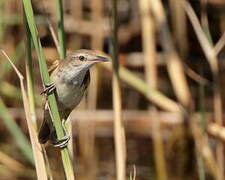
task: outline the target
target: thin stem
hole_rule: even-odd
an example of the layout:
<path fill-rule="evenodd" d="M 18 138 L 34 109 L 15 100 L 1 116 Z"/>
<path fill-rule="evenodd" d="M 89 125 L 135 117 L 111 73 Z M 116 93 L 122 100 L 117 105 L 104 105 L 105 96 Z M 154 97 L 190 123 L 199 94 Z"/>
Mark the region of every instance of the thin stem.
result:
<path fill-rule="evenodd" d="M 210 66 L 213 78 L 213 84 L 214 96 L 213 100 L 214 104 L 214 114 L 215 120 L 218 125 L 222 125 L 223 124 L 222 111 L 222 98 L 220 85 L 219 66 L 217 57 L 210 41 L 207 37 L 207 36 L 203 30 L 197 17 L 193 9 L 189 3 L 188 2 L 184 2 L 183 4 L 187 14 L 194 29 L 197 37 L 206 57 L 207 60 Z M 223 142 L 219 141 L 216 148 L 217 161 L 218 165 L 218 179 L 220 180 L 224 179 L 224 160 L 225 162 L 224 155 L 224 147 Z"/>
<path fill-rule="evenodd" d="M 27 48 L 27 57 L 25 63 L 26 69 L 27 87 L 29 103 L 31 111 L 32 117 L 32 121 L 35 128 L 37 131 L 37 126 L 35 110 L 34 95 L 33 78 L 32 58 L 31 52 L 31 48 L 32 44 L 31 35 L 27 25 L 27 23 L 26 22 L 26 26 Z"/>
<path fill-rule="evenodd" d="M 20 71 L 17 68 L 10 59 L 7 54 L 3 51 L 2 52 L 7 59 L 9 61 L 16 73 L 19 78 L 20 82 L 20 86 L 22 94 L 24 108 L 26 120 L 27 120 L 27 124 L 31 142 L 35 164 L 37 175 L 37 179 L 40 180 L 46 180 L 48 179 L 46 170 L 45 165 L 45 163 L 41 149 L 41 145 L 38 143 L 38 139 L 36 131 L 31 120 L 32 119 L 31 112 L 28 99 L 27 96 L 27 94 L 25 90 L 24 82 L 24 78 Z"/>
<path fill-rule="evenodd" d="M 117 180 L 125 180 L 126 178 L 126 149 L 125 132 L 124 127 L 122 123 L 122 115 L 121 94 L 121 90 L 119 80 L 119 72 L 118 51 L 118 42 L 117 35 L 118 31 L 117 10 L 117 0 L 113 0 L 112 21 L 113 19 L 113 31 L 112 42 L 111 49 L 112 47 L 113 67 L 113 80 L 112 84 L 113 88 L 113 98 L 114 118 L 114 140 L 115 146 L 116 160 L 117 176 Z"/>
<path fill-rule="evenodd" d="M 63 11 L 63 5 L 62 0 L 57 0 L 56 4 L 57 10 L 56 9 L 57 17 L 57 24 L 58 36 L 60 48 L 60 57 L 61 59 L 65 58 L 66 54 L 65 38 L 64 27 Z"/>
<path fill-rule="evenodd" d="M 64 59 L 66 56 L 66 45 L 65 40 L 64 23 L 63 8 L 63 4 L 62 0 L 56 0 L 56 7 L 57 23 L 57 27 L 59 46 L 59 54 L 61 59 Z M 69 134 L 71 138 L 71 141 L 69 141 L 68 146 L 68 148 L 71 159 L 73 159 L 73 151 L 72 130 L 72 126 L 71 121 L 67 121 L 66 126 L 66 127 L 68 130 Z M 56 42 L 56 37 L 55 40 Z"/>
<path fill-rule="evenodd" d="M 26 17 L 31 34 L 35 49 L 36 49 L 37 54 L 39 62 L 40 71 L 43 83 L 48 85 L 51 81 L 48 72 L 47 66 L 44 55 L 40 40 L 38 36 L 37 28 L 36 27 L 34 17 L 33 9 L 30 0 L 23 0 L 23 4 L 25 12 Z M 62 139 L 64 137 L 64 133 L 61 122 L 56 101 L 55 94 L 52 94 L 48 96 L 48 101 L 49 103 L 52 116 L 54 125 L 56 129 L 56 132 L 58 139 Z M 69 153 L 67 146 L 66 148 L 62 149 L 61 150 L 62 159 L 63 163 L 64 169 L 67 179 L 75 179 L 74 175 L 73 170 L 72 162 Z"/>
<path fill-rule="evenodd" d="M 153 21 L 153 19 L 150 13 L 151 9 L 151 5 L 149 1 L 147 0 L 140 0 L 139 3 L 141 13 L 142 27 L 142 41 L 144 54 L 145 66 L 145 77 L 147 83 L 149 87 L 155 90 L 157 89 L 157 69 L 155 39 L 155 29 Z M 157 176 L 159 180 L 166 180 L 167 178 L 166 165 L 164 154 L 163 141 L 162 141 L 160 124 L 159 119 L 158 112 L 156 108 L 150 105 L 150 109 L 152 109 L 152 117 L 155 117 L 154 122 L 151 129 L 153 138 L 154 156 L 156 167 Z"/>

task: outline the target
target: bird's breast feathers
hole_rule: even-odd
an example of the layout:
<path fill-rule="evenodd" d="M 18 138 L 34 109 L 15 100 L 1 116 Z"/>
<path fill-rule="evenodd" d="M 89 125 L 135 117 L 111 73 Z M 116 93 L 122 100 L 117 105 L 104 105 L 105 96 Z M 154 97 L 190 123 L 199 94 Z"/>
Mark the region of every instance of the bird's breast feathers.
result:
<path fill-rule="evenodd" d="M 83 77 L 82 79 L 82 76 L 79 76 L 79 78 L 76 77 L 72 79 L 69 81 L 65 81 L 61 78 L 52 78 L 52 81 L 56 84 L 57 98 L 58 101 L 67 107 L 71 108 L 72 109 L 76 107 L 79 103 L 81 100 L 88 85 L 89 85 L 90 77 L 89 70 Z M 55 75 L 54 77 L 56 77 Z"/>

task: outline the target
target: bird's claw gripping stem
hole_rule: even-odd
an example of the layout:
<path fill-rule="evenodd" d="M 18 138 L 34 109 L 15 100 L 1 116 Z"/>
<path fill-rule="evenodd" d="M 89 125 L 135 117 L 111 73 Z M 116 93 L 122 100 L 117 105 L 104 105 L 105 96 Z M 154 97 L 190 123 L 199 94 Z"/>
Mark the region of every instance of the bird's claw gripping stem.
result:
<path fill-rule="evenodd" d="M 66 147 L 70 139 L 70 136 L 66 135 L 61 139 L 60 139 L 53 143 L 54 148 L 55 147 L 58 147 L 62 149 Z"/>
<path fill-rule="evenodd" d="M 53 143 L 54 148 L 55 147 L 58 147 L 62 149 L 66 147 L 70 139 L 70 136 L 69 136 L 65 126 L 66 120 L 63 119 L 62 122 L 62 127 L 65 134 L 65 136 L 61 139 L 55 140 L 57 141 Z"/>
<path fill-rule="evenodd" d="M 45 87 L 43 92 L 40 94 L 44 94 L 49 95 L 54 92 L 55 88 L 56 90 L 56 85 L 52 82 L 53 83 L 44 84 Z"/>

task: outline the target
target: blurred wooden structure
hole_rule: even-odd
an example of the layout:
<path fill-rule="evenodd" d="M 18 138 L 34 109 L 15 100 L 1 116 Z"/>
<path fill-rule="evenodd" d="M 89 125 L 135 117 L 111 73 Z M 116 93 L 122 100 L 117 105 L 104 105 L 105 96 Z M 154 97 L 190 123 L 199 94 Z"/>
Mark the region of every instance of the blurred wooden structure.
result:
<path fill-rule="evenodd" d="M 95 133 L 96 137 L 113 137 L 113 111 L 109 110 L 100 110 L 96 111 L 90 110 L 89 111 L 85 110 L 79 110 L 77 111 L 73 111 L 71 115 L 71 120 L 74 127 L 74 134 L 76 137 L 78 132 L 77 130 L 79 122 L 83 122 L 88 124 L 91 120 L 95 125 L 96 129 Z M 123 118 L 127 134 L 128 132 L 137 136 L 145 136 L 147 137 L 152 135 L 151 129 L 154 122 L 155 118 L 150 116 L 151 112 L 146 113 L 146 111 L 128 110 L 123 112 Z M 164 112 L 160 112 L 158 117 L 156 117 L 159 121 L 162 132 L 166 132 L 166 131 L 171 130 L 177 127 L 182 125 L 184 122 L 181 114 L 179 113 Z M 216 125 L 216 123 L 210 123 L 207 127 L 208 133 L 213 136 L 221 139 L 225 142 L 225 128 L 221 126 Z M 23 119 L 25 114 L 22 109 L 14 108 L 10 108 L 10 112 L 15 119 Z M 196 113 L 191 117 L 197 123 L 201 118 L 201 113 Z M 42 120 L 43 116 L 43 112 L 42 109 L 37 109 L 37 115 L 38 120 Z M 210 113 L 206 113 L 206 122 L 213 122 L 213 115 Z M 225 119 L 225 114 L 222 118 Z"/>

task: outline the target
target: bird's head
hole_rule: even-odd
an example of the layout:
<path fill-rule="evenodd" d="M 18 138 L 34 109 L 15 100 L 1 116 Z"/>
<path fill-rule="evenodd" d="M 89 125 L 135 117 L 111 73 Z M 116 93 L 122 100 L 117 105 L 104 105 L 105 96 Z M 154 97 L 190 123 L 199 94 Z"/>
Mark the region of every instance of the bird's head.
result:
<path fill-rule="evenodd" d="M 73 78 L 76 78 L 83 79 L 83 78 L 90 67 L 97 63 L 102 62 L 106 62 L 110 61 L 110 58 L 105 56 L 100 55 L 100 53 L 98 53 L 92 50 L 87 50 L 81 49 L 83 50 L 78 50 L 73 53 L 68 55 L 65 59 L 60 62 L 57 69 L 51 74 L 52 78 L 59 77 L 64 81 L 70 81 L 75 79 Z M 55 76 L 55 74 L 59 75 L 60 73 L 60 76 Z"/>
<path fill-rule="evenodd" d="M 81 68 L 82 69 L 88 69 L 95 64 L 101 62 L 106 62 L 110 61 L 110 58 L 105 56 L 103 56 L 92 50 L 88 50 L 82 49 L 83 50 L 78 50 L 68 56 L 67 58 L 69 58 L 73 66 L 76 66 Z"/>

